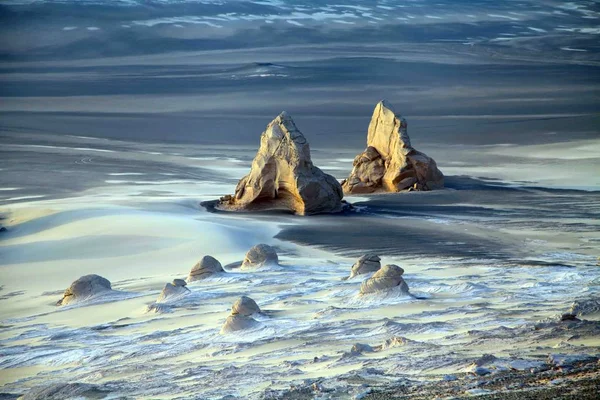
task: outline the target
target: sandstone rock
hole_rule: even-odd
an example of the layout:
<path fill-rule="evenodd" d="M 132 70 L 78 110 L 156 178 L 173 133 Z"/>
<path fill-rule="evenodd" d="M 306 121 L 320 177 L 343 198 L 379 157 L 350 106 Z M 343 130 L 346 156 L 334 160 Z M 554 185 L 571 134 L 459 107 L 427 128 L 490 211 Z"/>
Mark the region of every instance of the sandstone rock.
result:
<path fill-rule="evenodd" d="M 110 282 L 106 279 L 98 275 L 90 274 L 81 277 L 72 283 L 65 291 L 62 299 L 58 301 L 56 305 L 61 306 L 75 303 L 86 300 L 92 297 L 106 293 L 108 293 L 112 291 Z"/>
<path fill-rule="evenodd" d="M 172 281 L 172 285 L 177 286 L 186 286 L 187 284 L 187 282 L 185 280 L 181 279 L 175 279 Z"/>
<path fill-rule="evenodd" d="M 388 290 L 396 287 L 400 287 L 400 290 L 408 294 L 408 286 L 402 277 L 404 270 L 397 265 L 389 264 L 391 265 L 386 265 L 380 269 L 370 278 L 366 280 L 361 284 L 360 293 L 365 294 Z"/>
<path fill-rule="evenodd" d="M 241 330 L 252 329 L 258 325 L 258 321 L 257 321 L 250 317 L 238 314 L 228 316 L 221 330 L 221 333 L 228 333 Z"/>
<path fill-rule="evenodd" d="M 224 270 L 220 262 L 211 256 L 207 255 L 202 258 L 192 269 L 188 275 L 187 282 L 191 282 L 203 279 L 216 274 L 224 272 Z"/>
<path fill-rule="evenodd" d="M 255 328 L 259 323 L 250 316 L 260 312 L 260 308 L 253 299 L 243 296 L 235 302 L 232 307 L 231 315 L 228 316 L 221 330 L 221 333 L 228 333 L 240 330 Z"/>
<path fill-rule="evenodd" d="M 264 244 L 259 244 L 252 247 L 246 254 L 241 266 L 242 269 L 249 268 L 255 268 L 263 266 L 274 265 L 278 265 L 278 256 L 274 248 L 268 245 Z"/>
<path fill-rule="evenodd" d="M 572 303 L 569 313 L 579 317 L 583 317 L 591 315 L 600 313 L 600 298 L 592 298 L 588 299 L 584 299 L 578 300 Z"/>
<path fill-rule="evenodd" d="M 384 350 L 389 349 L 394 347 L 398 347 L 407 345 L 409 343 L 409 339 L 399 336 L 395 336 L 385 340 L 382 345 L 378 346 L 377 345 L 377 350 Z"/>
<path fill-rule="evenodd" d="M 433 159 L 413 148 L 407 132 L 407 123 L 405 119 L 396 114 L 388 103 L 381 101 L 375 108 L 368 130 L 367 145 L 366 150 L 355 158 L 351 174 L 342 184 L 344 192 L 356 194 L 361 193 L 370 193 L 379 191 L 396 192 L 407 190 L 430 190 L 442 188 L 444 184 L 444 177 Z"/>
<path fill-rule="evenodd" d="M 367 344 L 355 343 L 352 347 L 350 353 L 353 355 L 360 355 L 363 353 L 368 353 L 376 351 L 371 346 Z"/>
<path fill-rule="evenodd" d="M 250 173 L 239 181 L 233 196 L 223 196 L 216 208 L 224 210 L 243 211 L 278 209 L 290 210 L 299 215 L 338 212 L 342 210 L 343 191 L 338 181 L 333 177 L 323 172 L 312 164 L 309 145 L 302 133 L 298 130 L 290 116 L 284 111 L 270 123 L 261 137 L 261 145 L 252 163 Z"/>
<path fill-rule="evenodd" d="M 180 279 L 176 279 L 171 283 L 167 283 L 163 289 L 157 300 L 157 304 L 158 303 L 175 300 L 181 297 L 190 293 L 189 289 L 187 289 L 185 280 Z"/>
<path fill-rule="evenodd" d="M 361 274 L 365 274 L 370 272 L 374 272 L 379 270 L 381 266 L 380 259 L 377 255 L 372 253 L 368 253 L 360 257 L 355 264 L 351 267 L 351 273 L 349 279 Z"/>
<path fill-rule="evenodd" d="M 242 296 L 233 304 L 231 314 L 233 315 L 237 314 L 245 316 L 249 316 L 256 313 L 260 313 L 260 308 L 254 300 L 246 296 Z"/>

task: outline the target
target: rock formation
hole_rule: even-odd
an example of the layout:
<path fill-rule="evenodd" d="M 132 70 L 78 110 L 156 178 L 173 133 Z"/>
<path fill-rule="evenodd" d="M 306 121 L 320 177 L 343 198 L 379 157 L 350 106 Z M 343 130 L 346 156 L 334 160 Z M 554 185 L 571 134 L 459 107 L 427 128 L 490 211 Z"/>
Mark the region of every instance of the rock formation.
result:
<path fill-rule="evenodd" d="M 600 314 L 600 298 L 590 298 L 583 300 L 585 299 L 575 301 L 571 306 L 570 310 L 570 314 L 575 316 L 584 317 L 596 314 Z"/>
<path fill-rule="evenodd" d="M 370 278 L 366 280 L 361 284 L 360 291 L 361 294 L 367 294 L 391 289 L 399 286 L 401 291 L 407 294 L 409 290 L 408 286 L 402 277 L 404 270 L 397 265 L 389 264 L 380 269 Z"/>
<path fill-rule="evenodd" d="M 386 101 L 381 101 L 376 106 L 368 129 L 367 148 L 354 159 L 352 172 L 348 178 L 341 183 L 345 193 L 371 193 L 379 191 L 396 192 L 407 190 L 430 190 L 442 188 L 444 184 L 444 177 L 433 159 L 414 149 L 411 145 L 407 130 L 407 121 L 395 113 Z"/>
<path fill-rule="evenodd" d="M 206 278 L 215 274 L 225 272 L 220 262 L 216 259 L 211 256 L 207 255 L 202 258 L 191 270 L 188 276 L 187 281 L 188 283 Z"/>
<path fill-rule="evenodd" d="M 298 130 L 290 116 L 283 112 L 270 123 L 261 137 L 261 145 L 252 163 L 250 173 L 239 181 L 233 196 L 229 195 L 222 197 L 216 208 L 224 210 L 243 211 L 278 209 L 290 210 L 300 215 L 337 212 L 342 210 L 343 191 L 338 181 L 333 177 L 323 172 L 312 164 L 309 145 L 302 133 Z"/>
<path fill-rule="evenodd" d="M 231 313 L 227 318 L 221 330 L 221 333 L 228 333 L 240 330 L 249 329 L 257 326 L 258 322 L 250 316 L 259 312 L 260 312 L 260 309 L 254 300 L 245 296 L 243 296 L 233 304 Z"/>
<path fill-rule="evenodd" d="M 370 272 L 374 272 L 379 270 L 381 266 L 380 259 L 377 255 L 372 253 L 368 253 L 360 257 L 355 264 L 351 267 L 351 273 L 348 279 L 350 279 L 358 275 L 365 274 Z"/>
<path fill-rule="evenodd" d="M 167 283 L 163 289 L 157 300 L 157 303 L 174 300 L 179 298 L 190 293 L 190 290 L 186 286 L 187 284 L 185 280 L 179 279 L 174 279 L 172 283 Z"/>
<path fill-rule="evenodd" d="M 278 256 L 274 248 L 268 245 L 264 244 L 259 244 L 252 247 L 246 254 L 241 266 L 242 269 L 248 269 L 271 265 L 278 265 Z"/>
<path fill-rule="evenodd" d="M 112 292 L 110 281 L 98 275 L 90 274 L 81 277 L 72 283 L 65 291 L 62 299 L 55 304 L 59 306 L 71 304 L 86 300 L 95 296 Z"/>
<path fill-rule="evenodd" d="M 232 315 L 238 314 L 242 315 L 247 316 L 260 312 L 260 308 L 254 300 L 246 296 L 241 296 L 233 305 L 231 311 Z"/>

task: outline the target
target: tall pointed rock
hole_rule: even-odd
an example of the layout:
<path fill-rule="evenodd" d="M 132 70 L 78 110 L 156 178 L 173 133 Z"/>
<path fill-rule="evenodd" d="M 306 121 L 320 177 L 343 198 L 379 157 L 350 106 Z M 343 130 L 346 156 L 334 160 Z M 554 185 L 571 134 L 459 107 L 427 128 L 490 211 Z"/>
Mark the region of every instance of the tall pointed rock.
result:
<path fill-rule="evenodd" d="M 341 211 L 343 194 L 340 183 L 333 177 L 323 172 L 312 164 L 309 145 L 302 133 L 298 130 L 291 117 L 287 113 L 283 112 L 271 122 L 261 136 L 260 147 L 252 163 L 250 173 L 240 180 L 235 190 L 235 194 L 222 197 L 217 207 L 224 210 L 239 211 L 267 210 L 272 209 L 287 209 L 301 215 L 336 212 Z"/>
<path fill-rule="evenodd" d="M 370 193 L 379 191 L 396 192 L 406 190 L 430 190 L 442 188 L 444 184 L 444 177 L 433 159 L 415 149 L 411 145 L 407 130 L 407 124 L 405 119 L 395 113 L 390 105 L 383 100 L 376 105 L 368 130 L 367 148 L 354 159 L 352 172 L 348 178 L 341 183 L 345 193 Z"/>

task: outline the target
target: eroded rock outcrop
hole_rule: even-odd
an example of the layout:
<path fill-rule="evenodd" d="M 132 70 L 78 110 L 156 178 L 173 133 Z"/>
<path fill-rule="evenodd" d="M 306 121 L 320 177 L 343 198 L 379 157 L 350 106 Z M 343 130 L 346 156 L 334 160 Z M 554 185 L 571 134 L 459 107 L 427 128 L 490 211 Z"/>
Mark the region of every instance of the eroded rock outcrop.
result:
<path fill-rule="evenodd" d="M 221 333 L 228 333 L 253 328 L 260 324 L 251 316 L 260 312 L 260 308 L 253 299 L 243 296 L 233 304 L 231 313 L 227 318 L 221 330 Z"/>
<path fill-rule="evenodd" d="M 172 283 L 167 283 L 163 289 L 157 300 L 157 303 L 172 301 L 180 298 L 190 293 L 190 290 L 186 286 L 187 284 L 185 280 L 181 279 L 174 279 Z"/>
<path fill-rule="evenodd" d="M 358 275 L 364 274 L 377 271 L 381 268 L 380 257 L 373 253 L 369 253 L 360 257 L 352 267 L 350 276 L 346 279 L 350 279 Z"/>
<path fill-rule="evenodd" d="M 348 178 L 341 183 L 345 193 L 371 193 L 380 191 L 395 192 L 406 190 L 432 190 L 442 188 L 444 184 L 444 177 L 433 159 L 413 148 L 407 132 L 407 123 L 405 119 L 395 113 L 388 103 L 381 101 L 376 106 L 368 129 L 367 148 L 354 159 L 352 172 Z"/>
<path fill-rule="evenodd" d="M 246 254 L 241 266 L 242 269 L 249 269 L 272 265 L 278 265 L 278 256 L 276 251 L 273 247 L 266 244 L 259 244 L 252 247 Z"/>
<path fill-rule="evenodd" d="M 401 292 L 408 294 L 409 290 L 408 286 L 402 277 L 404 270 L 397 265 L 389 264 L 380 269 L 370 278 L 366 280 L 361 284 L 360 291 L 361 294 L 368 294 L 387 290 L 399 287 Z"/>
<path fill-rule="evenodd" d="M 309 145 L 302 133 L 298 130 L 290 116 L 284 111 L 270 123 L 261 137 L 260 147 L 252 163 L 250 173 L 239 181 L 233 196 L 229 195 L 222 197 L 216 208 L 233 211 L 256 211 L 274 209 L 290 210 L 299 215 L 338 212 L 342 210 L 343 191 L 339 182 L 333 177 L 323 172 L 312 164 Z"/>
<path fill-rule="evenodd" d="M 202 258 L 191 270 L 187 278 L 187 283 L 191 282 L 204 279 L 211 276 L 216 274 L 223 273 L 224 270 L 221 264 L 218 260 L 211 256 L 207 255 Z"/>
<path fill-rule="evenodd" d="M 79 302 L 98 296 L 112 292 L 111 283 L 107 279 L 95 274 L 89 274 L 81 277 L 72 283 L 65 291 L 63 295 L 63 298 L 56 303 L 57 306 L 62 306 Z"/>
<path fill-rule="evenodd" d="M 574 302 L 571 306 L 570 310 L 570 314 L 581 317 L 585 317 L 596 314 L 600 314 L 600 298 L 591 298 L 589 299 L 581 299 Z"/>

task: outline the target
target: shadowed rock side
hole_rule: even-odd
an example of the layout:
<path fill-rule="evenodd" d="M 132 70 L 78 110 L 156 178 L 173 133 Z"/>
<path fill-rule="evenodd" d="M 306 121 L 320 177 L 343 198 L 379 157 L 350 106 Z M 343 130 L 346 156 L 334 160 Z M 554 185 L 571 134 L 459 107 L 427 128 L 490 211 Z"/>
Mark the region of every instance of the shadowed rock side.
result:
<path fill-rule="evenodd" d="M 367 148 L 354 159 L 352 172 L 348 178 L 341 183 L 345 193 L 371 193 L 379 191 L 396 192 L 407 190 L 432 190 L 442 188 L 444 184 L 444 177 L 433 159 L 414 149 L 411 145 L 407 130 L 407 123 L 405 119 L 395 113 L 386 101 L 381 101 L 376 106 L 368 129 Z"/>
<path fill-rule="evenodd" d="M 278 257 L 276 250 L 272 247 L 268 245 L 264 244 L 259 244 L 252 247 L 246 254 L 241 266 L 242 269 L 249 269 L 272 265 L 278 265 L 279 262 Z"/>
<path fill-rule="evenodd" d="M 399 286 L 401 291 L 408 294 L 409 290 L 408 286 L 402 277 L 404 270 L 397 265 L 389 264 L 378 270 L 373 276 L 362 283 L 360 289 L 360 294 L 368 294 L 388 290 Z"/>
<path fill-rule="evenodd" d="M 112 291 L 110 281 L 98 275 L 90 274 L 81 277 L 72 283 L 65 291 L 63 295 L 63 298 L 56 303 L 57 306 L 61 306 L 80 302 L 104 293 L 108 293 Z"/>
<path fill-rule="evenodd" d="M 253 299 L 243 296 L 233 304 L 231 313 L 227 318 L 221 330 L 221 334 L 252 328 L 258 326 L 258 322 L 250 316 L 260 312 L 260 308 Z"/>
<path fill-rule="evenodd" d="M 218 260 L 211 256 L 207 255 L 202 258 L 191 270 L 187 278 L 187 283 L 191 282 L 204 279 L 216 274 L 225 272 L 221 264 Z"/>
<path fill-rule="evenodd" d="M 290 210 L 299 215 L 338 212 L 342 210 L 343 191 L 338 181 L 312 164 L 309 145 L 302 133 L 298 130 L 290 116 L 283 112 L 270 123 L 261 137 L 261 145 L 252 163 L 250 173 L 239 181 L 233 196 L 228 195 L 221 198 L 217 208 L 232 211 L 255 211 L 279 209 Z"/>

